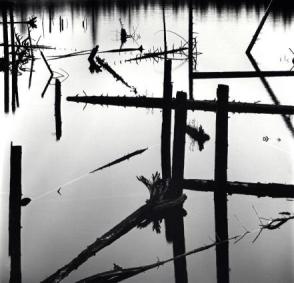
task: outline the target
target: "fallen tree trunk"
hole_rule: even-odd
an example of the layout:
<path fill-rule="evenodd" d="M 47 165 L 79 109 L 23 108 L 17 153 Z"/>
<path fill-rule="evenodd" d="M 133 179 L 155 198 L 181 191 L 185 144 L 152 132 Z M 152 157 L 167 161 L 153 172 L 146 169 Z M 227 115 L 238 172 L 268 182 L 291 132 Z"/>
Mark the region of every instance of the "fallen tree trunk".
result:
<path fill-rule="evenodd" d="M 118 239 L 140 224 L 140 223 L 153 214 L 157 214 L 162 212 L 168 209 L 182 205 L 187 196 L 183 195 L 178 198 L 174 200 L 167 200 L 155 203 L 153 202 L 149 202 L 142 206 L 118 224 L 99 238 L 85 249 L 76 257 L 67 264 L 62 267 L 53 274 L 41 282 L 44 283 L 55 282 L 59 282 L 69 275 L 73 271 L 93 256 L 98 252 Z"/>
<path fill-rule="evenodd" d="M 294 198 L 294 185 L 281 184 L 275 183 L 256 183 L 234 182 L 227 182 L 226 187 L 226 192 L 229 194 L 235 194 L 250 195 L 260 197 L 285 198 Z M 196 191 L 214 192 L 216 187 L 216 183 L 212 180 L 185 179 L 183 182 L 184 189 Z"/>

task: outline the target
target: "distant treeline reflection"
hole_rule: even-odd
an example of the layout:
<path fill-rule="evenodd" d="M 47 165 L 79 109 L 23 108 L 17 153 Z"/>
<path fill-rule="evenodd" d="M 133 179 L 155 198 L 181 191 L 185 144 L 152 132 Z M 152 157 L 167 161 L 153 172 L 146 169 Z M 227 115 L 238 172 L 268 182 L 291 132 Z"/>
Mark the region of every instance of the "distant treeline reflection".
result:
<path fill-rule="evenodd" d="M 66 0 L 62 1 L 56 0 L 24 0 L 15 2 L 16 9 L 24 13 L 27 9 L 42 10 L 46 8 L 51 10 L 58 9 L 65 7 L 70 7 L 72 12 L 76 10 L 87 10 L 90 17 L 94 11 L 101 12 L 110 12 L 116 9 L 123 13 L 129 13 L 136 10 L 142 9 L 146 9 L 157 6 L 165 6 L 172 9 L 177 13 L 180 9 L 187 8 L 190 0 L 140 0 L 142 1 L 134 0 L 82 0 L 84 1 L 76 0 Z M 203 13 L 204 13 L 209 9 L 215 9 L 218 13 L 227 12 L 238 15 L 242 8 L 248 11 L 254 11 L 258 14 L 263 12 L 265 8 L 269 3 L 269 0 L 221 0 L 191 0 L 193 3 L 193 7 Z M 294 13 L 294 1 L 274 1 L 272 8 L 272 15 L 275 20 L 282 19 L 286 25 L 290 21 Z M 0 0 L 0 3 L 4 3 L 8 1 Z"/>

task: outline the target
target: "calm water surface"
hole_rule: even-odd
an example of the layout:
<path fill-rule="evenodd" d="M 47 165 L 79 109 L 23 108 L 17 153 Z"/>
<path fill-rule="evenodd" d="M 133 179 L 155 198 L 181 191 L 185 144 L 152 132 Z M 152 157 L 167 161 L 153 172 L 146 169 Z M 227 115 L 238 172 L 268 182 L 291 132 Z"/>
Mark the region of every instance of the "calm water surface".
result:
<path fill-rule="evenodd" d="M 10 142 L 23 146 L 23 170 L 22 183 L 23 195 L 32 198 L 32 202 L 22 210 L 22 267 L 23 283 L 39 282 L 65 264 L 101 235 L 143 204 L 148 197 L 148 191 L 135 177 L 140 175 L 148 177 L 157 171 L 161 172 L 160 145 L 162 111 L 131 108 L 92 106 L 67 102 L 66 97 L 78 94 L 120 96 L 135 96 L 130 90 L 107 73 L 91 74 L 88 69 L 87 55 L 49 61 L 52 70 L 62 74 L 62 139 L 56 143 L 54 112 L 54 85 L 50 85 L 43 99 L 41 93 L 49 77 L 49 71 L 37 50 L 31 89 L 28 88 L 29 73 L 25 72 L 19 78 L 20 107 L 14 115 L 1 113 L 1 223 L 0 281 L 4 283 L 9 281 L 10 263 L 8 255 L 8 206 Z M 55 9 L 53 17 L 52 33 L 49 33 L 49 17 L 46 8 L 26 10 L 28 17 L 34 15 L 38 17 L 38 28 L 32 31 L 32 37 L 36 40 L 41 36 L 39 44 L 49 45 L 57 49 L 43 51 L 46 57 L 82 50 L 89 50 L 98 44 L 101 51 L 120 47 L 120 19 L 127 31 L 135 32 L 136 41 L 128 39 L 124 47 L 137 47 L 141 45 L 147 50 L 163 47 L 162 7 L 156 5 L 148 8 L 130 9 L 123 13 L 117 9 L 96 11 L 93 15 L 84 9 L 73 10 L 69 8 Z M 228 177 L 229 181 L 293 183 L 293 136 L 280 116 L 244 114 L 230 114 L 229 129 Z M 197 71 L 248 71 L 254 70 L 244 52 L 259 23 L 261 16 L 241 8 L 238 13 L 227 11 L 219 12 L 212 7 L 205 11 L 193 10 L 194 28 L 199 53 Z M 230 244 L 230 282 L 294 282 L 293 223 L 289 222 L 276 230 L 263 232 L 256 242 L 251 243 L 257 233 L 252 233 L 236 244 Z M 90 275 L 112 269 L 114 263 L 124 267 L 143 265 L 172 257 L 172 246 L 166 242 L 163 224 L 162 233 L 157 235 L 150 226 L 145 229 L 135 229 L 89 260 L 63 282 L 74 282 Z M 261 70 L 291 70 L 293 54 L 288 49 L 294 49 L 293 27 L 291 23 L 285 26 L 282 19 L 274 21 L 269 17 L 252 52 Z M 228 196 L 229 235 L 243 234 L 242 224 L 249 230 L 258 230 L 259 221 L 253 207 L 257 210 L 260 216 L 269 218 L 278 216 L 281 211 L 294 211 L 292 202 L 285 199 L 260 198 L 245 196 Z M 136 87 L 139 95 L 161 98 L 163 89 L 163 61 L 145 60 L 139 62 L 125 63 L 126 59 L 132 58 L 139 53 L 135 51 L 131 53 L 100 54 L 131 85 Z M 214 206 L 212 193 L 192 192 L 187 191 L 188 198 L 184 206 L 188 215 L 184 218 L 186 246 L 187 251 L 211 242 L 214 237 Z M 185 178 L 214 179 L 215 114 L 208 112 L 188 112 L 188 121 L 195 120 L 211 137 L 203 151 L 190 147 L 191 139 L 186 136 Z M 259 80 L 254 79 L 208 80 L 194 80 L 194 99 L 215 99 L 217 84 L 224 83 L 230 85 L 230 100 L 247 102 L 274 103 Z M 187 262 L 189 282 L 216 282 L 215 248 L 189 256 Z M 167 43 L 169 48 L 181 46 L 188 37 L 188 10 L 184 7 L 175 12 L 170 8 L 166 8 Z M 174 282 L 174 264 L 166 264 L 158 269 L 150 270 L 125 282 Z M 269 82 L 281 104 L 294 105 L 294 97 L 291 93 L 294 78 L 270 78 Z M 174 94 L 181 90 L 188 92 L 188 61 L 173 61 L 172 79 Z M 150 148 L 146 152 L 127 161 L 90 175 L 84 175 L 92 170 L 131 152 L 146 147 Z M 63 187 L 61 196 L 56 192 L 59 187 L 76 178 L 74 182 Z M 64 18 L 64 31 L 59 31 L 59 17 Z M 18 12 L 14 18 L 19 19 L 25 16 Z M 17 32 L 25 34 L 25 30 L 17 27 Z M 3 90 L 3 74 L 1 73 L 1 86 Z M 270 137 L 268 142 L 263 141 L 264 136 Z"/>

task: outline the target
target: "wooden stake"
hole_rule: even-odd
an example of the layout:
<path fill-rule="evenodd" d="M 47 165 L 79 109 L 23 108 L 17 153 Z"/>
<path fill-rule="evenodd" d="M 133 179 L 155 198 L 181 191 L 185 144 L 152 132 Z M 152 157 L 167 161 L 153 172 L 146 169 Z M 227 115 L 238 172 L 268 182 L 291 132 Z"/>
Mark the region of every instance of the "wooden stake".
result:
<path fill-rule="evenodd" d="M 217 100 L 216 123 L 215 159 L 215 178 L 216 188 L 214 193 L 215 215 L 215 227 L 216 241 L 222 241 L 228 239 L 227 201 L 226 185 L 227 179 L 227 163 L 228 141 L 228 95 L 229 89 L 227 85 L 219 85 L 217 91 Z M 229 246 L 228 242 L 216 247 L 217 283 L 229 283 Z"/>
<path fill-rule="evenodd" d="M 21 183 L 21 168 L 22 146 L 13 146 L 11 143 L 10 175 L 10 185 L 9 208 L 9 255 L 11 259 L 11 264 L 10 283 L 21 283 L 21 219 L 21 198 L 22 194 Z"/>

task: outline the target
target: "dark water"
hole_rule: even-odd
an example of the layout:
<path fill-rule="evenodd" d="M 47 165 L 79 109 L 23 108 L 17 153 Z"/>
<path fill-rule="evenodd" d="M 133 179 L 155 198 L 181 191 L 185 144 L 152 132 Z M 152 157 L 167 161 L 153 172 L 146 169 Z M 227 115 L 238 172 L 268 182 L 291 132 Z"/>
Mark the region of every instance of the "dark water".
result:
<path fill-rule="evenodd" d="M 43 98 L 40 97 L 50 77 L 50 73 L 38 49 L 34 52 L 36 59 L 29 89 L 30 71 L 22 71 L 18 78 L 19 106 L 14 114 L 1 112 L 1 225 L 0 282 L 9 282 L 10 262 L 8 255 L 8 230 L 10 141 L 23 147 L 22 172 L 22 196 L 31 198 L 32 202 L 22 209 L 22 282 L 40 282 L 71 260 L 96 239 L 118 223 L 143 204 L 149 198 L 148 189 L 135 178 L 142 175 L 149 179 L 156 171 L 161 172 L 161 141 L 162 111 L 158 109 L 107 107 L 69 102 L 66 98 L 70 96 L 98 95 L 161 98 L 163 91 L 164 60 L 160 58 L 128 62 L 124 61 L 140 55 L 139 51 L 99 54 L 123 79 L 130 87 L 115 78 L 107 71 L 90 74 L 88 58 L 90 50 L 99 44 L 99 51 L 121 48 L 121 26 L 134 38 L 128 38 L 122 48 L 139 48 L 141 44 L 146 51 L 164 50 L 163 11 L 161 2 L 139 1 L 53 2 L 19 1 L 14 9 L 14 21 L 22 21 L 37 16 L 37 28 L 30 31 L 33 42 L 55 48 L 42 50 L 54 74 L 61 82 L 61 107 L 62 133 L 57 142 L 55 80 L 50 82 Z M 250 233 L 238 243 L 229 242 L 230 282 L 293 282 L 293 225 L 291 220 L 275 230 L 264 230 L 256 241 L 252 243 L 259 231 L 259 217 L 265 217 L 264 223 L 280 216 L 278 212 L 293 212 L 293 204 L 289 199 L 259 198 L 252 196 L 234 195 L 228 197 L 228 218 L 229 236 L 242 235 L 245 226 Z M 281 115 L 249 114 L 229 114 L 228 141 L 228 181 L 293 184 L 293 134 L 289 125 Z M 244 53 L 257 27 L 267 5 L 267 1 L 197 1 L 193 7 L 193 25 L 197 42 L 197 50 L 202 53 L 197 58 L 197 71 L 253 71 L 253 66 Z M 165 225 L 163 221 L 160 235 L 154 232 L 151 225 L 144 229 L 134 229 L 90 259 L 63 281 L 74 282 L 91 275 L 113 269 L 114 263 L 124 268 L 145 265 L 172 257 L 174 245 L 167 241 Z M 294 45 L 291 6 L 274 4 L 272 11 L 252 52 L 261 70 L 291 70 Z M 194 80 L 194 99 L 199 100 L 215 100 L 218 83 L 230 86 L 229 100 L 256 103 L 293 105 L 294 99 L 290 94 L 293 81 L 291 77 L 267 78 L 272 91 L 271 96 L 259 78 Z M 184 238 L 186 252 L 215 241 L 214 197 L 212 192 L 185 191 L 187 198 L 183 206 L 187 213 L 182 222 L 175 216 L 172 221 L 180 251 Z M 187 123 L 201 126 L 210 137 L 202 150 L 186 135 L 184 179 L 214 180 L 215 152 L 215 112 L 188 111 Z M 184 282 L 185 272 L 189 282 L 217 282 L 216 252 L 214 248 L 188 256 L 186 268 L 169 263 L 133 277 L 125 282 Z M 168 49 L 182 47 L 188 39 L 188 1 L 165 1 L 165 10 Z M 177 92 L 189 90 L 187 53 L 173 55 L 172 68 L 173 98 Z M 146 151 L 92 174 L 87 173 L 147 146 Z M 16 33 L 26 39 L 27 25 L 16 25 Z M 85 55 L 49 60 L 76 51 L 86 51 Z M 4 90 L 4 74 L 0 74 L 0 88 Z M 172 114 L 172 143 L 174 132 L 174 114 Z M 5 109 L 1 99 L 1 109 Z"/>

